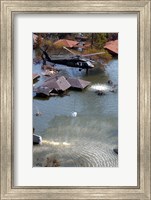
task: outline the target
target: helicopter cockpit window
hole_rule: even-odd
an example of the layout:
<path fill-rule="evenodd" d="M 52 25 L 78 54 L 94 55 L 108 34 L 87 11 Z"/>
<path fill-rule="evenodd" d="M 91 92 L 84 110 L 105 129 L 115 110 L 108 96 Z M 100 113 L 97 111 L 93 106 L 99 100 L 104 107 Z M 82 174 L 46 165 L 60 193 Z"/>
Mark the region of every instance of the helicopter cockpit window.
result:
<path fill-rule="evenodd" d="M 79 66 L 82 66 L 82 62 L 77 62 L 78 67 Z"/>

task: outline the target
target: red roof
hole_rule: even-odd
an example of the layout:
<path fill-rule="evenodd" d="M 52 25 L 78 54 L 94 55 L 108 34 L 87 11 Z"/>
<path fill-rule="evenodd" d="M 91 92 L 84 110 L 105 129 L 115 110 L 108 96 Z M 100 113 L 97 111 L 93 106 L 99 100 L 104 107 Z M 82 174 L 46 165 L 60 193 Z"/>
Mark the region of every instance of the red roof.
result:
<path fill-rule="evenodd" d="M 113 40 L 115 41 L 110 41 L 105 44 L 104 48 L 117 54 L 118 54 L 118 40 Z"/>
<path fill-rule="evenodd" d="M 77 41 L 62 39 L 59 40 L 55 42 L 54 41 L 54 45 L 63 46 L 71 48 L 78 44 L 78 42 Z"/>

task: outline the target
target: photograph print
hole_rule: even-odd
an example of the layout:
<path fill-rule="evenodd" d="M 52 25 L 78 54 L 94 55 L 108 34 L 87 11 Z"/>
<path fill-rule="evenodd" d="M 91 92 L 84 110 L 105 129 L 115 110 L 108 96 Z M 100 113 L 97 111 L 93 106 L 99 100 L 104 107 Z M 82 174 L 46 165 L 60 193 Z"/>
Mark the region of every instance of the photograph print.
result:
<path fill-rule="evenodd" d="M 118 33 L 53 33 L 49 32 L 45 33 L 40 33 L 36 32 L 32 34 L 33 42 L 32 46 L 33 50 L 32 73 L 33 83 L 33 94 L 32 98 L 33 106 L 33 131 L 33 167 L 118 167 Z"/>

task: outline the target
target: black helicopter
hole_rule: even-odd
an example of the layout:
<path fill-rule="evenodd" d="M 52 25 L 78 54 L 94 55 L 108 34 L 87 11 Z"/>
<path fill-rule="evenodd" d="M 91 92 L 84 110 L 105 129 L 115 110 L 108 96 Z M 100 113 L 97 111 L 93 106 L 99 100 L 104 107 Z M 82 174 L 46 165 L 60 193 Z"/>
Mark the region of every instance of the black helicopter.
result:
<path fill-rule="evenodd" d="M 70 67 L 80 68 L 79 69 L 79 70 L 86 69 L 87 73 L 89 68 L 90 69 L 94 68 L 94 64 L 92 64 L 96 61 L 88 59 L 84 58 L 87 57 L 88 57 L 99 54 L 103 54 L 104 52 L 95 53 L 91 54 L 83 55 L 77 55 L 70 50 L 66 47 L 62 47 L 65 49 L 70 52 L 70 53 L 74 55 L 75 56 L 68 56 L 64 58 L 58 58 L 60 57 L 54 58 L 49 57 L 47 52 L 41 49 L 43 53 L 42 58 L 44 62 L 45 65 L 46 63 L 46 61 L 51 62 L 55 64 L 59 64 L 66 65 Z"/>

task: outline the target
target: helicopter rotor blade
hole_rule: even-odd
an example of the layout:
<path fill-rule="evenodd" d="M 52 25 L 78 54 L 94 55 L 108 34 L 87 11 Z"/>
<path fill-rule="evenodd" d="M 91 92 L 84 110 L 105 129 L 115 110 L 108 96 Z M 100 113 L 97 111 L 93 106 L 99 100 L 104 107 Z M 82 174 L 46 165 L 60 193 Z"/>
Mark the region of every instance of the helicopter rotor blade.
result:
<path fill-rule="evenodd" d="M 67 48 L 68 47 L 63 46 L 63 48 L 70 52 L 71 54 L 76 55 L 76 54 Z"/>
<path fill-rule="evenodd" d="M 82 55 L 78 54 L 76 54 L 67 48 L 68 47 L 63 46 L 63 48 L 70 52 L 72 54 L 76 56 L 87 57 L 94 56 L 95 55 L 104 54 L 106 52 L 101 52 L 89 54 Z M 94 63 L 95 61 L 89 59 L 90 62 Z"/>
<path fill-rule="evenodd" d="M 83 55 L 81 56 L 85 57 L 94 56 L 95 55 L 104 54 L 106 52 L 97 52 L 99 53 L 95 53 Z"/>
<path fill-rule="evenodd" d="M 90 59 L 88 60 L 92 63 L 95 63 L 97 61 L 91 60 Z"/>

